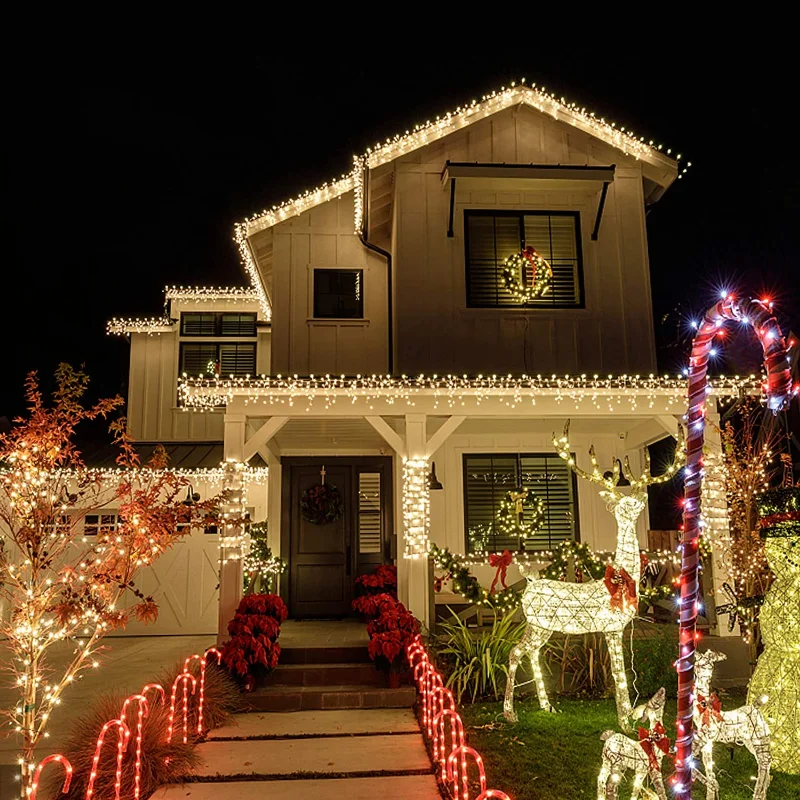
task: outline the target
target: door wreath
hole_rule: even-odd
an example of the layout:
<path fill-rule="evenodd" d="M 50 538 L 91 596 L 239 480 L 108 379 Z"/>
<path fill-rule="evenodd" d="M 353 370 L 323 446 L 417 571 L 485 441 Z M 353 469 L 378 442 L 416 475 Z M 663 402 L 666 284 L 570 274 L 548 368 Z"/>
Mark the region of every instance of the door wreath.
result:
<path fill-rule="evenodd" d="M 324 525 L 338 520 L 342 515 L 343 509 L 341 496 L 337 487 L 333 484 L 322 482 L 307 489 L 301 494 L 300 505 L 302 515 L 305 520 L 316 525 Z"/>

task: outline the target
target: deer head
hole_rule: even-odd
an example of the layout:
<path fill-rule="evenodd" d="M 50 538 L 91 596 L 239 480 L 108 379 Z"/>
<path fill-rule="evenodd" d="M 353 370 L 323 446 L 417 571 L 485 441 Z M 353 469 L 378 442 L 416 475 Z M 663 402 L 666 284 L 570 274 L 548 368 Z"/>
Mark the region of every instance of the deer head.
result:
<path fill-rule="evenodd" d="M 634 477 L 628 457 L 624 461 L 624 468 L 630 482 L 630 494 L 624 493 L 618 485 L 621 475 L 619 460 L 614 459 L 611 472 L 601 472 L 595 453 L 594 446 L 590 447 L 589 453 L 592 465 L 592 472 L 588 473 L 578 467 L 572 455 L 569 440 L 569 419 L 565 425 L 563 434 L 560 438 L 553 434 L 553 443 L 560 457 L 566 460 L 573 472 L 580 477 L 604 487 L 600 493 L 610 510 L 620 522 L 635 523 L 647 502 L 647 486 L 664 483 L 672 479 L 685 463 L 684 438 L 683 428 L 678 424 L 678 439 L 674 459 L 661 476 L 653 477 L 650 473 L 651 466 L 648 449 L 644 449 L 644 468 L 640 477 Z"/>

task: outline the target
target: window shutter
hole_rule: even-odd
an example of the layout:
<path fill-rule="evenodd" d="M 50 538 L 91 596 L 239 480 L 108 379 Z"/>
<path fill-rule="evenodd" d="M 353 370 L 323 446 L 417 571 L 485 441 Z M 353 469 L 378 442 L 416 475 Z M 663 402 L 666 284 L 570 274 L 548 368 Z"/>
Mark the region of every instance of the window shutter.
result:
<path fill-rule="evenodd" d="M 574 484 L 572 473 L 567 463 L 559 457 L 549 456 L 521 456 L 523 485 L 532 494 L 542 499 L 545 505 L 545 521 L 534 536 L 525 539 L 525 548 L 531 550 L 552 549 L 562 541 L 575 539 L 575 501 L 573 492 Z M 526 512 L 526 522 L 532 514 Z"/>
<path fill-rule="evenodd" d="M 252 336 L 256 335 L 256 314 L 252 313 L 240 313 L 236 314 L 228 313 L 221 314 L 220 336 Z"/>
<path fill-rule="evenodd" d="M 214 336 L 216 333 L 216 315 L 213 313 L 202 313 L 186 312 L 181 314 L 181 334 L 188 336 Z"/>
<path fill-rule="evenodd" d="M 553 280 L 551 288 L 541 299 L 531 302 L 530 306 L 568 306 L 581 303 L 576 239 L 578 218 L 573 215 L 562 215 L 543 214 L 524 216 L 525 246 L 532 245 L 550 264 L 553 270 Z"/>
<path fill-rule="evenodd" d="M 360 554 L 371 553 L 380 553 L 382 549 L 381 481 L 381 474 L 363 472 L 358 475 L 359 484 L 358 493 L 358 537 Z"/>
<path fill-rule="evenodd" d="M 249 343 L 219 344 L 220 360 L 220 375 L 226 377 L 230 375 L 237 377 L 243 377 L 247 375 L 255 375 L 256 369 L 256 345 Z"/>
<path fill-rule="evenodd" d="M 201 374 L 208 375 L 214 373 L 214 366 L 218 358 L 217 345 L 210 343 L 182 343 L 181 348 L 181 373 L 185 373 L 191 377 L 195 377 Z"/>
<path fill-rule="evenodd" d="M 477 214 L 469 214 L 467 218 L 467 230 L 468 244 L 467 283 L 468 305 L 475 307 L 493 307 L 507 305 L 518 305 L 506 288 L 503 278 L 504 263 L 506 258 L 521 250 L 521 231 L 519 216 L 497 216 Z"/>

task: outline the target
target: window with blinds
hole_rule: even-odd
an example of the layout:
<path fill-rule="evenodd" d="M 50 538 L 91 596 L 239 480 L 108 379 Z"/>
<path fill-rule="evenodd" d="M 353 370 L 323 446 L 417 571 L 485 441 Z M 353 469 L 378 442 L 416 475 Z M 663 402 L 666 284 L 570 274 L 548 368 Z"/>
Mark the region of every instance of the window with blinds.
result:
<path fill-rule="evenodd" d="M 222 336 L 256 336 L 256 313 L 250 312 L 235 313 L 219 312 L 182 312 L 181 317 L 181 336 L 205 336 L 209 337 Z"/>
<path fill-rule="evenodd" d="M 566 540 L 579 540 L 576 480 L 567 463 L 555 454 L 464 454 L 464 471 L 465 513 L 467 552 L 488 551 L 492 552 L 550 550 L 560 542 Z M 526 488 L 531 499 L 534 495 L 544 501 L 545 520 L 536 532 L 529 530 L 532 514 L 531 503 L 523 506 L 523 523 L 530 533 L 522 537 L 510 537 L 501 532 L 497 523 L 501 505 L 509 492 L 516 490 L 520 486 Z"/>
<path fill-rule="evenodd" d="M 466 210 L 465 216 L 467 307 L 575 308 L 583 306 L 582 270 L 580 238 L 580 220 L 578 212 L 494 211 Z M 521 251 L 528 246 L 532 246 L 549 262 L 553 271 L 553 281 L 550 289 L 543 297 L 521 305 L 506 288 L 503 273 L 506 258 Z M 532 269 L 517 277 L 528 286 L 533 282 Z"/>
<path fill-rule="evenodd" d="M 358 476 L 358 545 L 360 554 L 371 553 L 380 553 L 382 549 L 381 481 L 381 474 L 377 472 L 361 472 Z"/>
<path fill-rule="evenodd" d="M 256 374 L 256 344 L 247 342 L 215 343 L 181 343 L 180 350 L 180 374 L 185 374 L 192 378 L 201 375 L 212 375 L 218 372 L 222 376 L 243 377 Z"/>

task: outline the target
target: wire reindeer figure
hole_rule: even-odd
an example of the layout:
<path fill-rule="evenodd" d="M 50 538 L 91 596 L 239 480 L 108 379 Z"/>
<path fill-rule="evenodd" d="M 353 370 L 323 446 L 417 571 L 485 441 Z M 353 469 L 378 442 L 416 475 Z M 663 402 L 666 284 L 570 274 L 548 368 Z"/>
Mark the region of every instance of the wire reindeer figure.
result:
<path fill-rule="evenodd" d="M 625 470 L 630 479 L 631 493 L 626 495 L 617 485 L 621 477 L 619 463 L 615 458 L 612 472 L 604 475 L 600 470 L 593 446 L 589 452 L 593 469 L 588 473 L 578 468 L 571 453 L 568 420 L 562 436 L 553 438 L 556 450 L 578 476 L 603 487 L 600 493 L 617 522 L 617 543 L 613 559 L 606 569 L 605 579 L 578 584 L 539 578 L 537 573 L 520 563 L 520 570 L 527 581 L 520 605 L 528 624 L 519 643 L 511 652 L 504 704 L 504 717 L 511 722 L 518 721 L 514 706 L 515 675 L 522 658 L 527 655 L 531 662 L 540 708 L 552 712 L 542 675 L 540 652 L 553 633 L 580 634 L 600 632 L 605 634 L 614 681 L 618 721 L 623 730 L 631 730 L 629 720 L 631 708 L 624 663 L 623 632 L 638 611 L 637 588 L 640 580 L 641 564 L 636 524 L 647 500 L 647 487 L 671 480 L 685 462 L 683 429 L 678 426 L 678 441 L 673 462 L 661 476 L 651 477 L 649 456 L 645 448 L 644 469 L 640 477 L 634 479 L 629 460 L 625 458 Z"/>

